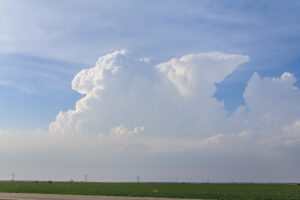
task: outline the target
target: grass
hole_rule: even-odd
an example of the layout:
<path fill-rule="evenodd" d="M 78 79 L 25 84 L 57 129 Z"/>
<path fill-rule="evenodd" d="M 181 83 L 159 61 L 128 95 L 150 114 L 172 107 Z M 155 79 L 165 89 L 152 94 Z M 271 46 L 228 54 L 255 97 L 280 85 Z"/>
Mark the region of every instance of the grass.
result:
<path fill-rule="evenodd" d="M 66 183 L 52 182 L 54 183 L 41 182 L 37 183 L 33 182 L 0 182 L 0 192 L 34 193 L 60 194 L 89 195 L 120 196 L 145 197 L 162 197 L 185 198 L 219 199 L 220 200 L 300 200 L 300 186 L 295 185 L 279 184 L 180 184 L 158 183 L 74 183 Z"/>

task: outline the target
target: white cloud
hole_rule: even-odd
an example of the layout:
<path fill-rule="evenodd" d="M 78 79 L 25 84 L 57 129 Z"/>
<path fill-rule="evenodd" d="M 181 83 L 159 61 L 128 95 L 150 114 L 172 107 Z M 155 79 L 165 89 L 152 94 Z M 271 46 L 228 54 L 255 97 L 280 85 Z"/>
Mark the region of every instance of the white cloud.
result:
<path fill-rule="evenodd" d="M 208 95 L 213 95 L 215 88 L 213 83 L 220 82 L 228 75 L 232 73 L 235 68 L 239 65 L 249 60 L 248 56 L 234 55 L 225 54 L 218 52 L 212 52 L 214 53 L 193 54 L 184 56 L 180 58 L 174 58 L 168 62 L 162 63 L 156 66 L 158 70 L 166 74 L 167 78 L 174 84 L 179 91 L 181 95 L 186 96 L 191 95 L 199 90 L 199 92 L 209 92 Z M 203 88 L 208 87 L 210 88 Z"/>
<path fill-rule="evenodd" d="M 111 73 L 111 75 L 115 74 L 119 69 L 121 67 L 116 64 L 117 60 L 121 55 L 125 55 L 126 54 L 126 50 L 120 50 L 122 51 L 117 51 L 113 53 L 99 58 L 97 62 L 95 67 L 90 69 L 85 69 L 79 72 L 74 78 L 72 82 L 72 88 L 82 94 L 89 94 L 94 92 L 91 90 L 103 90 L 104 88 L 104 77 L 106 74 L 106 78 L 109 78 L 109 75 L 104 73 Z"/>
<path fill-rule="evenodd" d="M 121 67 L 117 63 L 119 58 L 126 54 L 126 50 L 121 50 L 105 56 L 99 58 L 97 62 L 95 67 L 90 69 L 85 69 L 79 72 L 74 78 L 72 82 L 72 88 L 78 92 L 86 96 L 76 102 L 76 110 L 70 110 L 67 112 L 59 112 L 54 123 L 51 123 L 49 127 L 50 132 L 67 132 L 71 133 L 74 132 L 87 131 L 82 129 L 83 123 L 89 123 L 85 120 L 95 120 L 94 123 L 97 123 L 97 115 L 99 110 L 97 108 L 97 104 L 101 104 L 100 94 L 105 88 L 105 83 L 109 82 L 109 80 Z M 87 114 L 86 119 L 82 115 Z"/>
<path fill-rule="evenodd" d="M 82 70 L 72 80 L 72 88 L 85 96 L 76 102 L 75 110 L 60 111 L 55 120 L 49 127 L 49 133 L 41 131 L 1 131 L 0 152 L 8 152 L 6 160 L 20 164 L 25 160 L 20 155 L 29 160 L 43 161 L 45 154 L 50 157 L 50 163 L 63 165 L 58 171 L 77 162 L 74 173 L 86 168 L 96 173 L 99 167 L 105 172 L 101 176 L 121 178 L 123 173 L 135 176 L 137 172 L 143 172 L 151 177 L 156 173 L 165 179 L 180 173 L 187 168 L 189 172 L 183 176 L 188 180 L 198 180 L 209 175 L 226 181 L 236 175 L 247 182 L 252 177 L 262 180 L 276 181 L 274 177 L 288 177 L 292 180 L 291 174 L 297 170 L 300 165 L 298 158 L 300 137 L 299 132 L 300 122 L 300 93 L 298 88 L 294 86 L 296 80 L 293 74 L 285 72 L 279 77 L 261 77 L 255 72 L 251 78 L 244 93 L 246 105 L 240 107 L 228 118 L 222 103 L 212 97 L 215 90 L 214 83 L 221 81 L 242 63 L 248 60 L 248 56 L 233 55 L 217 53 L 194 54 L 177 58 L 150 68 L 148 63 L 141 63 L 128 51 L 122 50 L 100 57 L 94 68 Z M 165 163 L 163 166 L 154 163 Z M 24 164 L 26 169 L 31 167 Z"/>
<path fill-rule="evenodd" d="M 132 130 L 130 130 L 127 128 L 122 124 L 121 125 L 114 128 L 111 128 L 110 133 L 111 136 L 117 137 L 132 136 L 144 131 L 144 127 L 142 127 L 144 126 L 136 127 Z"/>
<path fill-rule="evenodd" d="M 147 127 L 147 135 L 164 135 L 169 136 L 190 134 L 194 135 L 198 135 L 203 138 L 219 132 L 211 125 L 217 122 L 212 121 L 214 120 L 221 123 L 225 120 L 226 112 L 222 110 L 223 104 L 215 100 L 212 96 L 215 90 L 214 82 L 220 82 L 240 64 L 248 60 L 247 56 L 223 54 L 218 52 L 202 54 L 193 54 L 185 56 L 179 59 L 175 58 L 168 62 L 160 64 L 155 67 L 150 68 L 146 63 L 144 65 L 136 60 L 134 56 L 125 50 L 120 50 L 99 58 L 95 67 L 88 69 L 84 69 L 75 76 L 72 82 L 72 88 L 85 96 L 76 102 L 76 109 L 65 112 L 60 112 L 57 116 L 56 121 L 50 124 L 50 132 L 75 133 L 95 134 L 106 133 L 112 128 L 124 123 L 130 127 L 143 126 Z M 184 91 L 189 91 L 190 98 L 184 100 L 180 95 Z M 178 92 L 172 90 L 172 83 L 178 88 Z M 163 73 L 161 76 L 157 76 L 157 70 Z M 174 95 L 171 100 L 169 95 Z"/>
<path fill-rule="evenodd" d="M 293 122 L 299 118 L 300 110 L 298 103 L 300 99 L 300 94 L 299 89 L 294 86 L 296 79 L 292 74 L 285 72 L 281 77 L 277 78 L 271 78 L 269 77 L 261 78 L 256 72 L 249 81 L 248 85 L 244 93 L 244 96 L 248 112 L 245 112 L 247 122 L 247 126 L 258 129 L 267 129 L 264 131 L 270 132 L 270 134 L 274 134 L 278 132 L 281 128 L 281 127 L 289 124 Z"/>

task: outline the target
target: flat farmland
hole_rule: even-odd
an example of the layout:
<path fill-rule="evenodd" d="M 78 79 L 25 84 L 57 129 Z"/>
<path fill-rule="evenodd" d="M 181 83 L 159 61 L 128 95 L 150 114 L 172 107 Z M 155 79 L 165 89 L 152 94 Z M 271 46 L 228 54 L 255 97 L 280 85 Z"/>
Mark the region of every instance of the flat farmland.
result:
<path fill-rule="evenodd" d="M 155 197 L 178 198 L 203 199 L 236 200 L 300 200 L 300 186 L 293 184 L 190 184 L 168 183 L 89 183 L 75 182 L 71 183 L 63 182 L 0 182 L 0 192 L 15 193 L 29 193 L 52 194 L 92 195 L 103 196 L 117 196 L 140 197 Z"/>

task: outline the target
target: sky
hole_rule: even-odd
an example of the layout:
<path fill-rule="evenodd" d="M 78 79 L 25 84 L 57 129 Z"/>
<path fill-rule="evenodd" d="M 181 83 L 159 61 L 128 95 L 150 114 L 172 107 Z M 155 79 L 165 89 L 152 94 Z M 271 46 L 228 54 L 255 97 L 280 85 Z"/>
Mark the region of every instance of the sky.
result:
<path fill-rule="evenodd" d="M 300 105 L 300 83 L 300 21 L 300 2 L 296 0 L 282 1 L 273 0 L 253 1 L 216 0 L 148 1 L 144 0 L 84 1 L 68 0 L 58 1 L 16 0 L 8 1 L 0 0 L 0 159 L 0 179 L 10 179 L 13 172 L 16 180 L 69 180 L 82 181 L 87 173 L 89 181 L 135 181 L 138 175 L 141 181 L 165 181 L 212 182 L 300 182 Z"/>

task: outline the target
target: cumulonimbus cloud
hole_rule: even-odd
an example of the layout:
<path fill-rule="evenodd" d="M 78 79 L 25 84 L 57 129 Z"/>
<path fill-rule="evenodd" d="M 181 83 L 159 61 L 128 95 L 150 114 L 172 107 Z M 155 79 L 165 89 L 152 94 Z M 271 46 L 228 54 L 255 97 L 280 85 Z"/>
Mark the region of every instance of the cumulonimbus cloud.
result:
<path fill-rule="evenodd" d="M 261 78 L 256 72 L 252 76 L 244 93 L 246 105 L 240 107 L 228 118 L 222 102 L 218 102 L 213 96 L 216 89 L 214 84 L 220 82 L 241 64 L 249 60 L 248 56 L 226 54 L 218 52 L 186 55 L 180 58 L 174 58 L 169 61 L 153 66 L 148 62 L 140 62 L 141 59 L 137 58 L 126 50 L 122 50 L 100 57 L 94 68 L 81 70 L 72 80 L 72 88 L 85 96 L 77 101 L 75 109 L 66 112 L 60 111 L 55 122 L 50 124 L 49 129 L 51 133 L 68 134 L 99 135 L 141 135 L 137 138 L 170 138 L 180 145 L 180 140 L 184 141 L 190 137 L 200 140 L 199 144 L 204 144 L 202 140 L 209 141 L 217 135 L 234 139 L 233 134 L 237 138 L 256 137 L 255 141 L 263 140 L 268 137 L 283 134 L 282 129 L 292 124 L 299 119 L 300 109 L 297 103 L 300 98 L 299 90 L 294 85 L 296 80 L 293 74 L 285 72 L 280 78 Z"/>
<path fill-rule="evenodd" d="M 116 127 L 122 124 L 130 129 L 142 125 L 145 129 L 145 135 L 151 136 L 158 133 L 162 136 L 183 135 L 186 133 L 197 135 L 206 135 L 213 134 L 213 130 L 209 127 L 212 120 L 224 120 L 225 113 L 222 109 L 222 103 L 216 101 L 212 96 L 216 89 L 214 83 L 221 81 L 242 63 L 248 61 L 249 57 L 238 55 L 231 55 L 218 52 L 186 55 L 180 58 L 174 58 L 167 62 L 152 66 L 148 62 L 142 63 L 124 50 L 120 50 L 99 58 L 95 67 L 88 69 L 84 69 L 75 76 L 72 82 L 72 88 L 85 96 L 77 101 L 75 109 L 64 112 L 60 112 L 57 116 L 56 121 L 50 125 L 50 132 L 95 134 L 104 133 L 108 133 L 111 128 Z M 149 71 L 153 76 L 149 76 Z"/>

